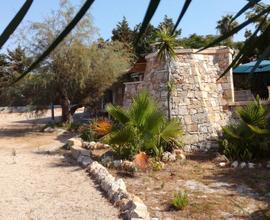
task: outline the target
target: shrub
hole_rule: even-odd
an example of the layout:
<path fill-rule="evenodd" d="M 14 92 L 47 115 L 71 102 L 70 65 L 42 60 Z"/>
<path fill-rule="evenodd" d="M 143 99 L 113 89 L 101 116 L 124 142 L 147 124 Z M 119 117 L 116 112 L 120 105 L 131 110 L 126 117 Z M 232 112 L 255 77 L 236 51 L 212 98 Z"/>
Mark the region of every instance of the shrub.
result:
<path fill-rule="evenodd" d="M 84 125 L 79 128 L 80 136 L 82 139 L 82 140 L 86 141 L 90 141 L 93 140 L 93 133 L 90 126 L 88 125 Z"/>
<path fill-rule="evenodd" d="M 115 128 L 109 135 L 108 141 L 118 153 L 126 159 L 131 158 L 136 154 L 140 152 L 144 152 L 148 155 L 158 157 L 163 153 L 164 149 L 168 144 L 174 147 L 178 147 L 181 145 L 180 140 L 183 134 L 181 123 L 176 118 L 169 121 L 165 118 L 164 114 L 159 110 L 157 105 L 149 95 L 147 92 L 143 92 L 136 96 L 130 106 L 127 110 L 118 106 L 108 105 L 107 110 L 110 116 L 115 120 L 116 124 Z"/>
<path fill-rule="evenodd" d="M 174 192 L 173 198 L 171 202 L 171 206 L 176 210 L 181 210 L 185 208 L 189 203 L 188 196 L 186 192 L 180 191 L 175 193 Z"/>
<path fill-rule="evenodd" d="M 245 107 L 239 107 L 236 111 L 240 120 L 236 123 L 223 128 L 223 137 L 221 140 L 221 147 L 224 153 L 229 159 L 234 160 L 234 159 L 239 160 L 247 161 L 258 158 L 268 156 L 270 155 L 270 131 L 269 110 L 264 106 L 260 102 L 257 97 L 256 101 L 250 103 Z"/>

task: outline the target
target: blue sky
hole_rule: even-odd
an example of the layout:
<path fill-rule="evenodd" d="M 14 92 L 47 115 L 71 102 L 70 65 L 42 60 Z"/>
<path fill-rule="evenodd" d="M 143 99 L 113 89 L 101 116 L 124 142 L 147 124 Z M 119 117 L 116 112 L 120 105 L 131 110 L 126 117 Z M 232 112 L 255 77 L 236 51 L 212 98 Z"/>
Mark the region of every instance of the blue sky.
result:
<path fill-rule="evenodd" d="M 232 14 L 238 11 L 246 2 L 246 0 L 193 0 L 189 9 L 180 26 L 182 29 L 182 36 L 187 36 L 193 33 L 205 35 L 206 34 L 217 34 L 215 28 L 217 20 L 221 18 L 221 16 L 229 13 Z M 97 26 L 99 30 L 100 36 L 106 39 L 110 38 L 112 29 L 116 26 L 117 22 L 121 20 L 125 15 L 129 22 L 131 27 L 141 22 L 144 16 L 149 0 L 96 0 L 91 8 L 91 12 L 93 16 L 95 26 Z M 58 6 L 58 0 L 35 0 L 30 10 L 25 18 L 25 21 L 39 21 L 47 15 L 52 9 L 56 9 Z M 154 25 L 158 24 L 163 18 L 165 14 L 166 14 L 176 20 L 184 0 L 162 0 L 157 12 L 152 21 Z M 24 0 L 10 0 L 1 5 L 0 12 L 0 30 L 1 32 L 24 2 Z M 76 5 L 80 5 L 83 1 L 79 0 L 72 0 L 70 1 Z M 243 39 L 243 32 L 234 37 L 238 40 Z M 270 3 L 270 0 L 266 0 L 263 2 Z"/>

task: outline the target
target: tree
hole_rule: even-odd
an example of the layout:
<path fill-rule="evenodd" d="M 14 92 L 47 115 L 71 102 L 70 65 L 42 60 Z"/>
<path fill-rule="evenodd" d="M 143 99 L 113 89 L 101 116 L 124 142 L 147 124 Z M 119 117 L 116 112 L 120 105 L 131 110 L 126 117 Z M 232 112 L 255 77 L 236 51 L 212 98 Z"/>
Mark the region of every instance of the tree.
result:
<path fill-rule="evenodd" d="M 165 15 L 162 22 L 161 21 L 159 25 L 158 25 L 157 29 L 161 30 L 164 29 L 168 29 L 166 30 L 170 33 L 172 33 L 175 26 L 175 23 L 174 23 L 172 18 L 170 18 L 166 15 Z M 174 34 L 176 37 L 177 39 L 181 34 L 181 29 L 177 30 L 174 33 Z"/>
<path fill-rule="evenodd" d="M 230 14 L 223 16 L 222 17 L 217 23 L 216 29 L 219 31 L 220 35 L 225 35 L 229 33 L 231 31 L 240 24 L 237 22 L 233 20 L 233 15 L 228 15 Z M 233 36 L 231 36 L 225 40 L 224 44 L 226 44 L 228 46 L 232 46 L 233 42 Z"/>
<path fill-rule="evenodd" d="M 153 46 L 151 45 L 154 43 L 156 36 L 156 28 L 151 24 L 149 24 L 145 31 L 145 33 L 143 34 L 138 42 L 136 42 L 137 36 L 138 38 L 140 27 L 141 29 L 141 24 L 137 24 L 139 25 L 136 25 L 133 31 L 134 38 L 133 41 L 133 45 L 135 52 L 136 56 L 139 57 L 145 56 L 147 54 L 153 52 L 152 49 Z"/>
<path fill-rule="evenodd" d="M 125 44 L 127 47 L 132 48 L 133 43 L 134 39 L 134 37 L 133 32 L 129 26 L 128 22 L 126 18 L 127 17 L 123 17 L 122 21 L 118 22 L 117 26 L 112 31 L 112 38 L 111 36 L 112 41 L 119 41 Z"/>
<path fill-rule="evenodd" d="M 73 30 L 49 56 L 47 60 L 41 65 L 33 75 L 39 76 L 46 83 L 41 83 L 42 92 L 47 99 L 47 103 L 54 102 L 59 99 L 62 109 L 62 121 L 67 122 L 72 121 L 72 117 L 78 107 L 95 103 L 97 99 L 101 97 L 104 91 L 110 87 L 124 71 L 128 69 L 131 55 L 127 52 L 122 43 L 118 42 L 109 43 L 103 42 L 102 48 L 100 42 L 96 43 L 92 42 L 92 40 L 95 29 L 92 25 L 89 13 L 78 24 Z M 33 34 L 27 50 L 35 56 L 39 56 L 40 52 L 46 48 L 60 31 L 73 17 L 75 9 L 68 1 L 63 1 L 59 10 L 54 12 L 50 15 L 42 22 L 36 23 L 32 23 L 30 29 Z"/>

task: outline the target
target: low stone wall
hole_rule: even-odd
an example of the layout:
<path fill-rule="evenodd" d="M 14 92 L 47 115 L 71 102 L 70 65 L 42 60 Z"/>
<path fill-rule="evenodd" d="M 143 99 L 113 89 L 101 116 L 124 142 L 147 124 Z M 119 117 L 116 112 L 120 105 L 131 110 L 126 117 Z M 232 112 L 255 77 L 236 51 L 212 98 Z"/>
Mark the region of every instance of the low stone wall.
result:
<path fill-rule="evenodd" d="M 70 148 L 72 156 L 80 165 L 87 169 L 87 171 L 99 185 L 106 195 L 109 200 L 116 206 L 120 208 L 122 219 L 131 220 L 139 219 L 150 220 L 157 220 L 150 217 L 146 206 L 141 199 L 136 196 L 129 193 L 126 188 L 125 182 L 121 178 L 117 179 L 111 175 L 107 169 L 99 163 L 92 160 L 90 156 L 90 152 L 88 149 L 82 148 L 83 144 L 82 140 L 79 138 L 72 138 L 68 140 L 67 145 Z"/>

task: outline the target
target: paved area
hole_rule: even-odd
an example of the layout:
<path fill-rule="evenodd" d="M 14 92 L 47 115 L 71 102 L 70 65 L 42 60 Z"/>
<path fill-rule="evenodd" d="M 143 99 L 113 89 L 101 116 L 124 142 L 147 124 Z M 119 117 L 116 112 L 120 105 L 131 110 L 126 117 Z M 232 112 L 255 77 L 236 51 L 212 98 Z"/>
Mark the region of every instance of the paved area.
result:
<path fill-rule="evenodd" d="M 57 149 L 64 144 L 69 135 L 61 135 L 56 132 L 52 133 L 48 133 L 38 132 L 38 126 L 42 123 L 46 122 L 47 118 L 37 119 L 28 115 L 15 113 L 3 114 L 0 114 L 0 220 L 36 219 L 45 220 L 51 219 L 94 220 L 118 219 L 119 212 L 103 197 L 101 192 L 96 189 L 95 185 L 83 170 L 77 166 L 73 165 L 65 158 L 57 153 Z"/>

